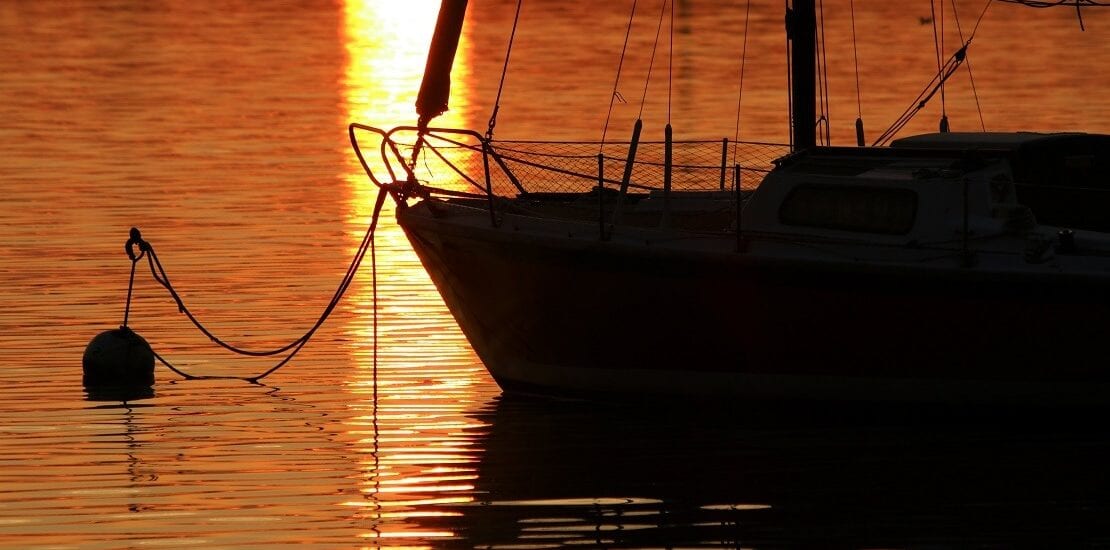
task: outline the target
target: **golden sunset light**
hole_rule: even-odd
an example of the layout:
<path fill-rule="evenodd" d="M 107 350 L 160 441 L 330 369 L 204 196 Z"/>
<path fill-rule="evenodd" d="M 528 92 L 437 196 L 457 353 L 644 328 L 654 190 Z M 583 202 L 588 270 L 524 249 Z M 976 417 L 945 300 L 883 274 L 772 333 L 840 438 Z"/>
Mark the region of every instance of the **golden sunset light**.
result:
<path fill-rule="evenodd" d="M 0 299 L 0 548 L 342 548 L 438 550 L 460 548 L 1101 548 L 1110 537 L 1110 439 L 1100 422 L 1110 397 L 1103 345 L 1110 324 L 1110 0 L 731 1 L 727 0 L 355 0 L 287 2 L 9 0 L 0 4 Z"/>

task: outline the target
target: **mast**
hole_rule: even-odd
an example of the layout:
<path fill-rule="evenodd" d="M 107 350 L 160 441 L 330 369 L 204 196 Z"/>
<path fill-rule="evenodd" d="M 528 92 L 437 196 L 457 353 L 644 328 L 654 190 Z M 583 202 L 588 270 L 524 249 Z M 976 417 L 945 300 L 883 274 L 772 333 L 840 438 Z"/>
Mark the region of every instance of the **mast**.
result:
<path fill-rule="evenodd" d="M 787 37 L 790 43 L 791 85 L 791 126 L 793 151 L 801 151 L 814 148 L 816 144 L 816 77 L 816 20 L 814 0 L 793 0 L 786 14 Z"/>

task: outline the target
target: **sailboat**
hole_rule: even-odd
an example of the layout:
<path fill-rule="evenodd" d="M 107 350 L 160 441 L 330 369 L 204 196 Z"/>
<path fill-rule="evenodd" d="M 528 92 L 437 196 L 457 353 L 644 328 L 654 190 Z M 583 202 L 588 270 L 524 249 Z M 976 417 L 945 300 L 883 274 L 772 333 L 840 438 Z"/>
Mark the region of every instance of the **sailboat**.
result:
<path fill-rule="evenodd" d="M 937 133 L 900 138 L 883 147 L 818 147 L 815 135 L 815 1 L 792 0 L 787 17 L 791 60 L 791 149 L 744 143 L 739 164 L 679 162 L 689 150 L 721 149 L 721 143 L 640 142 L 637 128 L 620 155 L 605 156 L 530 142 L 498 142 L 473 130 L 431 127 L 430 121 L 446 109 L 451 65 L 467 1 L 443 0 L 418 104 L 419 124 L 386 130 L 355 123 L 350 126 L 352 144 L 368 175 L 396 204 L 396 219 L 479 358 L 505 392 L 596 398 L 786 399 L 919 402 L 1104 403 L 1110 394 L 1105 339 L 1110 331 L 1110 136 L 1084 133 Z M 444 166 L 455 185 L 440 186 L 418 179 L 414 167 L 428 158 Z M 359 144 L 369 134 L 380 142 L 381 167 L 371 168 Z M 754 189 L 740 185 L 740 170 L 764 178 Z"/>

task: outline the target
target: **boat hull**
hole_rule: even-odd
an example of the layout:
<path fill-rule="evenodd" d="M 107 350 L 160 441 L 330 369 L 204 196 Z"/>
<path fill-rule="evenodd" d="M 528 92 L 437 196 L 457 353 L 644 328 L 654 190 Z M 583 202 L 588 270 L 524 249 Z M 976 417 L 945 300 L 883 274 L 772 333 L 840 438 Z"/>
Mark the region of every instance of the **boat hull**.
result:
<path fill-rule="evenodd" d="M 1102 402 L 1110 387 L 1103 347 L 1110 311 L 1104 290 L 1095 282 L 1058 285 L 1039 278 L 1000 278 L 976 269 L 916 270 L 866 263 L 784 260 L 733 252 L 734 238 L 722 235 L 717 246 L 693 250 L 637 239 L 599 240 L 596 225 L 564 223 L 539 231 L 524 231 L 510 218 L 496 228 L 455 206 L 418 204 L 398 210 L 399 222 L 464 333 L 498 384 L 507 391 L 580 396 L 730 396 L 813 399 L 987 402 Z"/>

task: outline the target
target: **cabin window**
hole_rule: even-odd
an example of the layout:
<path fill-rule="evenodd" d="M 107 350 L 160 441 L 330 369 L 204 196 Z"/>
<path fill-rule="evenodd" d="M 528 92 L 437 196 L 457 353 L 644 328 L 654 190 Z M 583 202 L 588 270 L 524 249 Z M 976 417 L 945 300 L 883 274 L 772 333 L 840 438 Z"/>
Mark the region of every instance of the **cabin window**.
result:
<path fill-rule="evenodd" d="M 780 207 L 779 216 L 781 222 L 788 225 L 804 226 L 849 231 L 886 234 L 905 234 L 912 228 L 917 210 L 917 195 L 912 190 L 877 187 L 804 184 L 796 187 L 790 192 Z"/>

